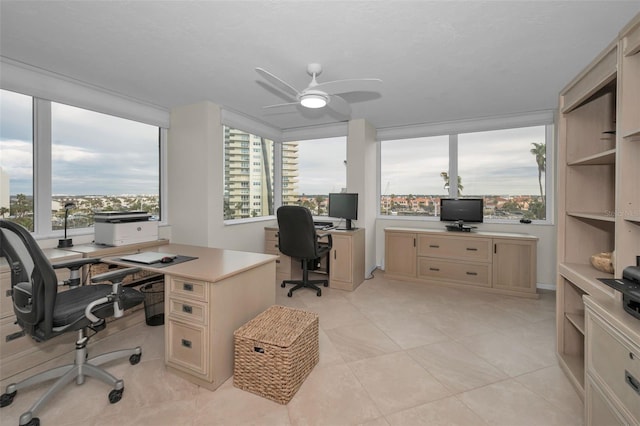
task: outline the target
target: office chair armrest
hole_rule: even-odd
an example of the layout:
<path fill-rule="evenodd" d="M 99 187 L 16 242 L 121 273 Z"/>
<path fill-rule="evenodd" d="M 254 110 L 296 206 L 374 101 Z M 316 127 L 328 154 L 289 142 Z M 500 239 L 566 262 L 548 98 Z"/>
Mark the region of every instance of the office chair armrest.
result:
<path fill-rule="evenodd" d="M 129 267 L 131 268 L 117 269 L 97 275 L 91 278 L 92 283 L 108 281 L 112 282 L 112 292 L 110 295 L 94 301 L 87 305 L 85 312 L 85 316 L 94 324 L 99 324 L 103 321 L 92 313 L 93 308 L 99 305 L 109 302 L 113 303 L 114 317 L 117 318 L 122 317 L 124 312 L 121 297 L 122 286 L 121 286 L 123 279 L 127 276 L 140 271 L 142 269 L 138 267 Z"/>
<path fill-rule="evenodd" d="M 70 270 L 69 279 L 62 282 L 57 285 L 68 285 L 71 287 L 76 287 L 82 284 L 82 282 L 79 270 L 84 266 L 89 264 L 93 264 L 100 263 L 100 259 L 94 258 L 85 258 L 81 259 L 60 262 L 51 265 L 55 269 L 61 269 L 65 268 Z"/>

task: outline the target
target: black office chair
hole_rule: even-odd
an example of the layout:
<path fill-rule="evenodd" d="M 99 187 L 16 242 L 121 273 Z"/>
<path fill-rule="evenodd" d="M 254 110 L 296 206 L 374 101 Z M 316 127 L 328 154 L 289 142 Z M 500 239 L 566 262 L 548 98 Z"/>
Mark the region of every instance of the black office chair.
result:
<path fill-rule="evenodd" d="M 300 259 L 302 263 L 303 275 L 302 280 L 285 280 L 280 284 L 283 288 L 288 284 L 296 284 L 288 293 L 289 298 L 293 292 L 301 288 L 310 288 L 316 290 L 317 296 L 321 296 L 321 289 L 315 284 L 322 284 L 327 288 L 329 279 L 319 280 L 309 280 L 308 274 L 310 269 L 314 269 L 320 258 L 328 254 L 332 246 L 332 234 L 327 234 L 319 236 L 316 231 L 311 213 L 308 208 L 297 206 L 283 206 L 277 209 L 279 249 L 281 253 L 296 259 Z M 320 242 L 319 238 L 327 237 L 327 242 Z"/>
<path fill-rule="evenodd" d="M 0 407 L 10 406 L 19 389 L 53 379 L 58 379 L 19 419 L 19 425 L 39 426 L 39 420 L 35 415 L 39 409 L 65 385 L 73 380 L 79 385 L 84 383 L 85 376 L 95 377 L 114 387 L 108 395 L 111 404 L 121 399 L 125 383 L 97 366 L 127 356 L 131 364 L 137 364 L 141 357 L 141 347 L 106 353 L 87 360 L 87 346 L 90 336 L 86 333 L 92 329 L 93 334 L 105 328 L 105 317 L 122 317 L 123 311 L 143 302 L 143 295 L 134 289 L 123 288 L 121 284 L 124 277 L 138 271 L 140 268 L 126 268 L 94 276 L 92 282 L 112 282 L 108 284 L 81 285 L 78 271 L 83 265 L 100 262 L 98 259 L 82 259 L 51 265 L 28 230 L 20 225 L 0 219 L 0 255 L 6 258 L 11 274 L 11 293 L 16 321 L 24 332 L 40 343 L 63 333 L 77 331 L 78 337 L 75 346 L 75 363 L 47 370 L 17 383 L 10 384 L 0 398 Z M 64 282 L 71 286 L 67 291 L 58 292 L 58 281 L 54 268 L 67 268 L 73 271 L 71 280 Z"/>

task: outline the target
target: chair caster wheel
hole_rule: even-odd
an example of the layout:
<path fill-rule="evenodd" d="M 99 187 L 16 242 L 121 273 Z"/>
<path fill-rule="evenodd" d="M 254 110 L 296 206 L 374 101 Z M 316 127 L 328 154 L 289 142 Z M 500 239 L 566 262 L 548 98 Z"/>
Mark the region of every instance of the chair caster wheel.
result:
<path fill-rule="evenodd" d="M 134 354 L 130 356 L 129 361 L 131 365 L 135 365 L 139 363 L 141 358 L 141 354 Z"/>
<path fill-rule="evenodd" d="M 0 396 L 0 407 L 5 407 L 9 405 L 13 402 L 13 400 L 17 393 L 17 391 L 12 392 L 14 393 L 5 393 Z"/>
<path fill-rule="evenodd" d="M 122 397 L 123 392 L 124 388 L 118 390 L 116 389 L 112 390 L 109 394 L 109 402 L 112 404 L 117 403 Z"/>
<path fill-rule="evenodd" d="M 325 286 L 323 287 L 327 287 L 330 285 L 327 283 L 322 284 Z"/>
<path fill-rule="evenodd" d="M 40 421 L 39 418 L 35 417 L 34 417 L 27 423 L 23 426 L 38 426 L 40 425 Z"/>
<path fill-rule="evenodd" d="M 317 292 L 317 296 L 320 297 L 321 295 L 321 290 L 318 290 Z"/>
<path fill-rule="evenodd" d="M 285 288 L 286 284 L 285 286 L 285 283 L 281 283 L 280 287 L 281 286 L 283 288 Z"/>
<path fill-rule="evenodd" d="M 292 293 L 290 290 L 287 294 L 288 297 L 292 297 Z"/>

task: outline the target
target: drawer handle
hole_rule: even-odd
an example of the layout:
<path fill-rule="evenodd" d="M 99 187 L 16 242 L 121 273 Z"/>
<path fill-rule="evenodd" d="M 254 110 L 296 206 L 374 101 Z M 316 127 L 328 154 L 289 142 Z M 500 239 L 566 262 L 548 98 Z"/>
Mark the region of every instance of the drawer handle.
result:
<path fill-rule="evenodd" d="M 430 248 L 439 248 L 439 245 L 429 245 Z"/>
<path fill-rule="evenodd" d="M 475 276 L 479 275 L 475 272 L 466 272 L 467 275 Z"/>
<path fill-rule="evenodd" d="M 625 371 L 625 380 L 634 391 L 639 395 L 640 395 L 640 382 L 630 373 L 626 370 Z"/>
<path fill-rule="evenodd" d="M 192 306 L 182 304 L 182 311 L 189 314 L 192 314 L 192 310 L 193 310 Z"/>
<path fill-rule="evenodd" d="M 277 265 L 278 264 L 282 262 L 278 259 L 279 260 L 276 260 Z"/>
<path fill-rule="evenodd" d="M 182 346 L 183 346 L 190 349 L 192 348 L 192 342 L 190 340 L 182 339 L 181 338 L 181 342 Z"/>
<path fill-rule="evenodd" d="M 264 348 L 258 347 L 254 347 L 254 351 L 258 353 L 265 353 Z"/>
<path fill-rule="evenodd" d="M 183 283 L 183 289 L 184 291 L 188 291 L 192 292 L 193 290 L 193 285 L 189 283 Z"/>
<path fill-rule="evenodd" d="M 467 247 L 466 250 L 469 251 L 476 251 L 479 249 L 472 247 Z"/>
<path fill-rule="evenodd" d="M 633 360 L 634 358 L 634 354 L 631 352 L 629 352 L 629 358 Z"/>
<path fill-rule="evenodd" d="M 430 267 L 429 270 L 434 271 L 441 271 L 439 270 L 441 269 L 437 268 Z"/>

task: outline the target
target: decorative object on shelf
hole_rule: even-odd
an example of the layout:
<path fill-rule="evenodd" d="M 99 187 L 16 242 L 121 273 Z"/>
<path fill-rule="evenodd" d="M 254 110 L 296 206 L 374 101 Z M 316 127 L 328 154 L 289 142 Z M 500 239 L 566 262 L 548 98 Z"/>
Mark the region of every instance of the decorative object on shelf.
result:
<path fill-rule="evenodd" d="M 74 203 L 69 202 L 64 205 L 65 212 L 64 225 L 64 239 L 59 239 L 58 248 L 68 248 L 73 246 L 72 239 L 67 237 L 67 233 L 68 215 L 69 210 L 76 207 Z"/>
<path fill-rule="evenodd" d="M 592 266 L 600 271 L 612 274 L 614 273 L 615 252 L 602 252 L 597 254 L 592 255 L 590 259 Z"/>

